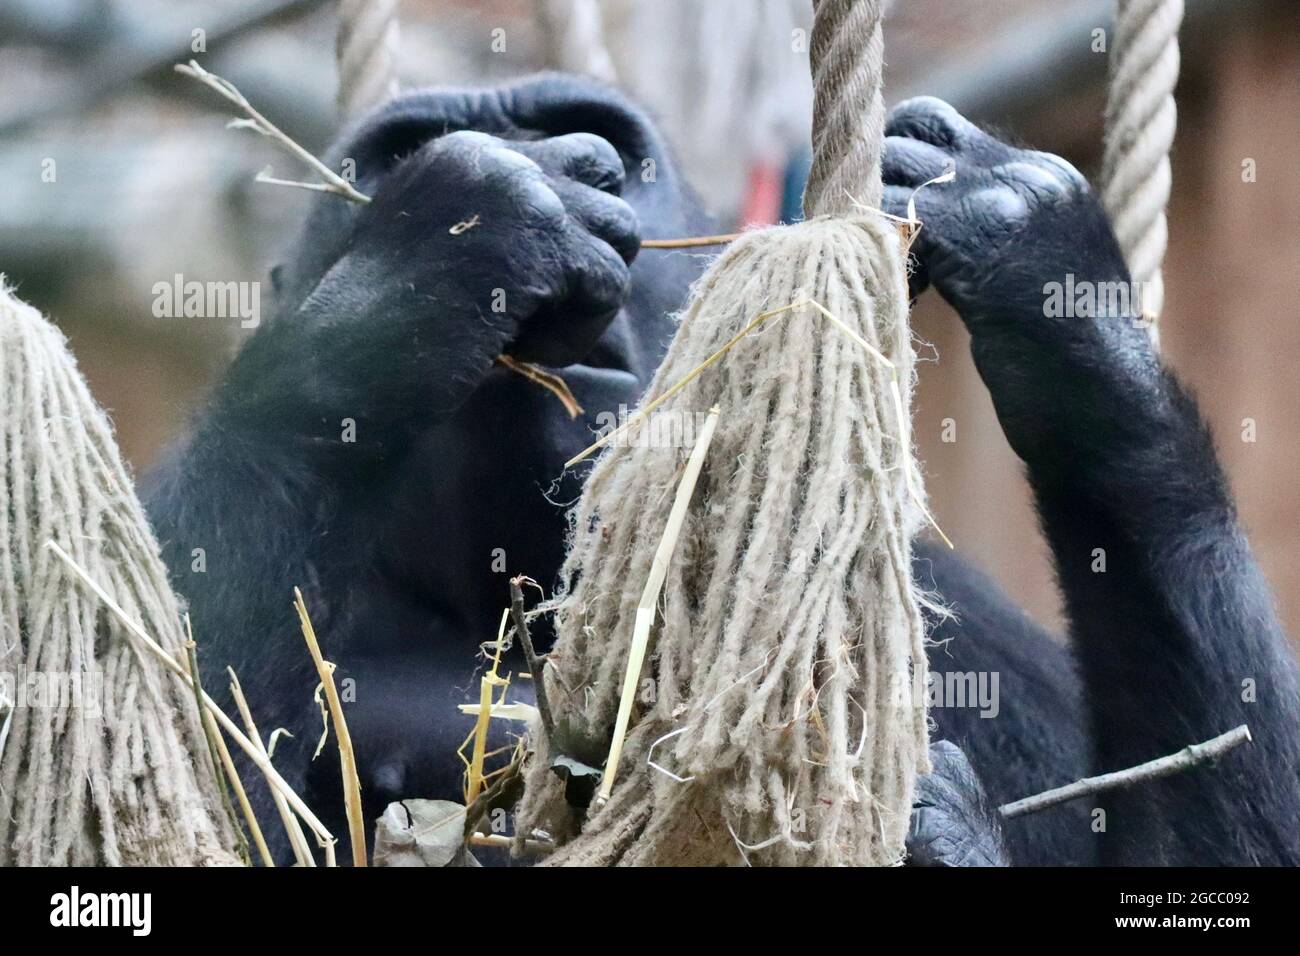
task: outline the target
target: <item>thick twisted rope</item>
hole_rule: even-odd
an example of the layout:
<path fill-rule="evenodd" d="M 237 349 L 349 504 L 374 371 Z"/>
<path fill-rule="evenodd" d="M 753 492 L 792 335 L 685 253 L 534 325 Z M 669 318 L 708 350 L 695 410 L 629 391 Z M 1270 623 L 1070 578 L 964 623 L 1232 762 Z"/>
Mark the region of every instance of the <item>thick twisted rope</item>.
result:
<path fill-rule="evenodd" d="M 538 23 L 542 34 L 546 65 L 554 69 L 585 74 L 610 83 L 616 81 L 616 72 L 612 58 L 607 48 L 602 13 L 597 0 L 539 0 L 537 5 Z"/>
<path fill-rule="evenodd" d="M 345 119 L 357 116 L 398 93 L 397 62 L 399 41 L 398 0 L 339 0 L 336 48 L 338 79 L 337 101 L 340 114 Z"/>
<path fill-rule="evenodd" d="M 854 210 L 854 199 L 866 207 L 878 207 L 883 193 L 880 170 L 885 118 L 883 94 L 883 5 L 880 0 L 815 0 L 810 56 L 814 88 L 812 137 L 814 156 L 804 195 L 805 215 L 847 215 Z"/>
<path fill-rule="evenodd" d="M 1166 209 L 1173 184 L 1169 156 L 1176 130 L 1177 114 L 1174 93 L 1180 66 L 1178 34 L 1184 11 L 1184 0 L 1119 0 L 1111 63 L 1111 81 L 1107 109 L 1107 129 L 1102 178 L 1102 196 L 1134 281 L 1142 283 L 1144 312 L 1154 321 L 1162 312 L 1164 295 L 1162 267 L 1168 240 Z"/>

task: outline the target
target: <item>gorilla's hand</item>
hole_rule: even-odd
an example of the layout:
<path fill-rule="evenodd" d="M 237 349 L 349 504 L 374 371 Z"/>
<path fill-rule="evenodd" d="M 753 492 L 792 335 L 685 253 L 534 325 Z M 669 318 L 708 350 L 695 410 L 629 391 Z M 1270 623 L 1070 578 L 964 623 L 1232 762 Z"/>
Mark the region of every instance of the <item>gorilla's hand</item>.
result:
<path fill-rule="evenodd" d="M 930 745 L 932 772 L 919 778 L 913 806 L 911 827 L 907 840 L 907 864 L 915 866 L 1007 866 L 1008 861 L 996 810 L 988 802 L 976 773 L 961 750 L 949 741 L 940 741 Z"/>
<path fill-rule="evenodd" d="M 920 96 L 897 105 L 889 116 L 883 168 L 887 210 L 901 216 L 916 188 L 952 169 L 956 180 L 929 186 L 914 195 L 923 226 L 914 247 L 919 266 L 913 277 L 917 293 L 931 282 L 974 329 L 1013 316 L 1043 316 L 1044 286 L 1073 272 L 1079 280 L 1127 280 L 1127 271 L 1100 204 L 1082 175 L 1066 161 L 1054 155 L 1015 148 L 980 130 L 942 100 Z"/>
<path fill-rule="evenodd" d="M 348 361 L 330 361 L 316 372 L 333 379 L 329 391 L 342 403 L 374 387 L 374 380 L 355 371 L 379 368 L 416 386 L 435 411 L 463 395 L 468 380 L 485 372 L 495 356 L 506 350 L 521 359 L 561 366 L 582 359 L 620 307 L 630 287 L 628 266 L 640 246 L 636 213 L 618 197 L 625 176 L 622 160 L 611 144 L 592 134 L 576 133 L 535 141 L 509 141 L 475 131 L 458 131 L 427 142 L 397 166 L 356 221 L 349 247 L 299 309 L 302 333 L 315 343 L 315 354 L 346 356 Z M 458 358 L 450 376 L 444 362 L 449 354 Z M 440 395 L 439 385 L 456 389 Z M 367 352 L 378 360 L 362 361 Z"/>
<path fill-rule="evenodd" d="M 318 450 L 334 448 L 342 419 L 356 421 L 358 447 L 384 448 L 448 417 L 470 396 L 503 351 L 525 360 L 560 366 L 582 360 L 623 305 L 631 286 L 629 267 L 640 246 L 638 216 L 622 197 L 626 159 L 605 137 L 560 126 L 547 136 L 545 111 L 582 103 L 577 91 L 534 84 L 487 94 L 426 93 L 405 97 L 361 124 L 340 152 L 357 165 L 361 187 L 374 201 L 359 208 L 331 195 L 319 198 L 292 263 L 274 271 L 279 313 L 245 345 L 217 398 L 220 419 L 235 432 Z M 520 124 L 540 117 L 532 127 L 514 126 L 501 104 L 514 106 Z M 455 127 L 475 123 L 502 135 Z"/>
<path fill-rule="evenodd" d="M 1059 429 L 1072 424 L 1078 433 L 1078 400 L 1157 381 L 1157 368 L 1121 252 L 1100 203 L 1080 173 L 1058 156 L 1013 147 L 980 130 L 941 100 L 922 97 L 899 104 L 889 116 L 883 166 L 886 210 L 902 217 L 912 196 L 923 225 L 914 244 L 913 294 L 932 284 L 958 312 L 972 335 L 971 350 L 1011 445 L 1024 457 L 1057 455 L 1070 436 Z M 955 181 L 916 188 L 950 170 L 956 173 Z"/>

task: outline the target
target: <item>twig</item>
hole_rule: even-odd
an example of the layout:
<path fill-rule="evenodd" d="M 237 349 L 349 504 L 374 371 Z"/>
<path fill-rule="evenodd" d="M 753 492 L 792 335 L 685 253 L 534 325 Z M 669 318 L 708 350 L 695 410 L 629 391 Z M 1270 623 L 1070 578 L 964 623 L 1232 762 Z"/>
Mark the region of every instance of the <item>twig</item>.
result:
<path fill-rule="evenodd" d="M 554 744 L 555 740 L 554 732 L 555 724 L 549 704 L 543 673 L 544 664 L 536 653 L 525 618 L 524 599 L 521 582 L 529 579 L 523 576 L 518 576 L 510 580 L 511 606 L 511 614 L 523 649 L 526 662 L 533 679 L 540 722 L 549 744 Z"/>
<path fill-rule="evenodd" d="M 716 404 L 710 411 L 688 460 L 681 480 L 636 611 L 634 628 L 613 736 L 596 802 L 597 806 L 604 804 L 610 797 L 629 723 L 637 685 L 644 659 L 659 597 L 684 519 L 718 421 L 720 410 Z"/>
<path fill-rule="evenodd" d="M 364 821 L 354 749 L 333 676 L 333 665 L 324 660 L 300 590 L 294 587 L 295 607 L 299 616 L 302 632 L 326 695 L 339 749 L 346 812 L 350 835 L 353 865 L 365 868 L 368 864 Z"/>
<path fill-rule="evenodd" d="M 248 116 L 248 120 L 234 121 L 233 125 L 243 128 L 250 128 L 274 141 L 315 171 L 326 181 L 320 188 L 359 203 L 370 203 L 370 197 L 359 192 L 345 179 L 337 174 L 311 153 L 278 128 L 252 106 L 233 84 L 221 77 L 206 70 L 192 59 L 188 64 L 175 64 L 175 71 L 195 79 L 212 89 L 239 108 Z"/>
<path fill-rule="evenodd" d="M 727 244 L 741 237 L 743 233 L 728 234 L 670 239 L 646 239 L 641 242 L 641 247 L 662 249 L 685 248 Z"/>
<path fill-rule="evenodd" d="M 502 774 L 488 787 L 467 804 L 464 833 L 467 838 L 475 831 L 479 822 L 499 796 L 518 781 L 522 773 L 522 755 L 517 747 L 516 752 L 512 759 L 511 763 L 502 768 Z"/>
<path fill-rule="evenodd" d="M 267 166 L 254 177 L 254 181 L 260 183 L 308 190 L 320 192 L 334 192 L 333 187 L 329 184 L 280 179 L 272 175 L 273 167 Z"/>
<path fill-rule="evenodd" d="M 584 408 L 579 404 L 566 383 L 560 376 L 546 371 L 531 363 L 524 362 L 503 353 L 496 358 L 496 363 L 509 370 L 514 372 L 546 389 L 556 396 L 563 405 L 571 419 L 575 419 L 584 413 Z"/>
<path fill-rule="evenodd" d="M 208 694 L 199 689 L 204 706 L 265 776 L 271 786 L 279 790 L 300 817 L 308 824 L 325 850 L 328 859 L 332 859 L 334 839 L 330 832 L 268 760 L 260 754 L 254 746 Z M 56 543 L 50 539 L 45 544 L 81 581 L 95 593 L 134 638 L 187 687 L 194 687 L 186 669 L 147 633 L 141 625 L 130 617 L 101 585 L 97 582 Z"/>
<path fill-rule="evenodd" d="M 193 638 L 190 619 L 188 613 L 183 616 L 187 634 L 185 646 L 187 664 L 196 707 L 206 741 L 213 773 L 226 812 L 239 842 L 238 851 L 246 865 L 251 865 L 248 843 L 236 817 L 230 798 L 230 787 L 235 787 L 241 806 L 264 863 L 269 866 L 274 865 L 235 769 L 213 720 L 203 705 L 203 694 L 197 658 L 197 646 Z"/>
<path fill-rule="evenodd" d="M 1216 759 L 1241 744 L 1252 740 L 1248 726 L 1243 724 L 1221 735 L 1201 743 L 1190 745 L 1175 753 L 1123 770 L 1082 779 L 1070 784 L 1018 800 L 1001 806 L 998 811 L 1005 820 L 1035 812 L 1088 795 L 1096 794 L 1149 782 L 1176 774 Z"/>
<path fill-rule="evenodd" d="M 481 834 L 475 833 L 469 835 L 466 842 L 470 845 L 509 848 L 516 847 L 520 842 L 515 837 L 498 834 Z M 533 838 L 525 838 L 522 842 L 522 847 L 525 852 L 541 855 L 549 854 L 555 850 L 555 842 Z"/>
<path fill-rule="evenodd" d="M 270 793 L 287 833 L 297 862 L 300 866 L 309 867 L 316 866 L 300 824 L 280 792 L 272 787 Z M 231 693 L 244 724 L 250 739 L 268 761 L 270 757 L 253 718 L 241 685 L 233 669 L 228 666 L 227 671 L 229 676 Z"/>

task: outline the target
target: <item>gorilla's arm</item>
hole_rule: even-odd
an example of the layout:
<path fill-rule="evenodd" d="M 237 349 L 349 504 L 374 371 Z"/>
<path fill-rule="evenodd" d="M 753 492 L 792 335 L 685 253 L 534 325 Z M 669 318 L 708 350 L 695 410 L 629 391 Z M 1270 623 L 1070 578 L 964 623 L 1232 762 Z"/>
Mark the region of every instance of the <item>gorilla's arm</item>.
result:
<path fill-rule="evenodd" d="M 1084 682 L 1098 771 L 1139 764 L 1247 722 L 1255 739 L 1222 762 L 1098 801 L 1109 811 L 1102 855 L 1104 861 L 1185 864 L 1295 863 L 1300 857 L 1300 707 L 1295 664 L 1273 611 L 1269 593 L 1244 537 L 1208 434 L 1191 399 L 1160 364 L 1133 312 L 1062 317 L 1046 306 L 1051 283 L 1128 283 L 1129 275 L 1103 212 L 1080 174 L 1056 157 L 1012 148 L 980 131 L 939 100 L 919 99 L 900 105 L 891 116 L 885 172 L 889 207 L 901 215 L 914 188 L 955 164 L 957 182 L 927 188 L 916 195 L 920 218 L 918 287 L 930 282 L 957 309 L 971 334 L 971 350 L 1009 443 L 1025 463 L 1059 573 Z"/>
<path fill-rule="evenodd" d="M 368 679 L 354 712 L 360 734 L 377 727 L 364 755 L 372 771 L 396 728 L 445 724 L 449 738 L 464 732 L 447 697 L 472 666 L 480 629 L 436 608 L 390 556 L 409 519 L 392 501 L 402 483 L 435 488 L 451 461 L 411 462 L 411 447 L 446 424 L 476 393 L 500 353 L 561 366 L 585 356 L 624 302 L 639 241 L 638 215 L 620 198 L 626 161 L 617 148 L 577 124 L 612 125 L 618 103 L 585 86 L 547 77 L 506 90 L 409 94 L 366 120 L 333 154 L 356 162 L 359 188 L 374 200 L 358 208 L 333 195 L 319 198 L 295 256 L 275 273 L 278 313 L 247 341 L 191 432 L 145 479 L 144 498 L 178 589 L 188 600 L 210 689 L 224 698 L 226 664 L 235 666 L 265 730 L 284 725 L 299 736 L 279 762 L 290 782 L 302 786 L 319 721 L 310 697 L 315 680 L 290 607 L 292 586 L 303 587 L 329 655 Z M 411 566 L 436 574 L 448 543 L 426 540 L 403 554 Z M 456 741 L 420 742 L 454 764 Z M 624 144 L 657 156 L 651 145 L 624 143 L 642 127 L 623 122 Z"/>

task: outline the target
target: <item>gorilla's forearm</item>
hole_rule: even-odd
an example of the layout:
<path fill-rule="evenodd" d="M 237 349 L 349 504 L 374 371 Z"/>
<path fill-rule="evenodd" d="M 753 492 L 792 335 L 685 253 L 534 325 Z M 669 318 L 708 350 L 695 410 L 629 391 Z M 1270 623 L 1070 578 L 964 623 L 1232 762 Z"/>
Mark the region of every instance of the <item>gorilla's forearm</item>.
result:
<path fill-rule="evenodd" d="M 1300 815 L 1300 742 L 1295 734 L 1300 713 L 1295 664 L 1275 616 L 1269 592 L 1242 532 L 1210 439 L 1195 406 L 1170 375 L 1161 374 L 1155 389 L 1114 368 L 1108 375 L 1092 368 L 1055 384 L 1073 413 L 1063 442 L 1026 459 L 1058 570 L 1077 652 L 1088 688 L 1098 770 L 1113 770 L 1143 762 L 1246 723 L 1255 740 L 1226 758 L 1218 768 L 1196 770 L 1101 802 L 1112 809 L 1103 856 L 1113 862 L 1220 863 L 1296 863 L 1293 824 Z M 1204 774 L 1215 774 L 1215 787 L 1205 787 Z M 1164 834 L 1164 846 L 1150 845 L 1156 834 Z"/>
<path fill-rule="evenodd" d="M 510 325 L 499 316 L 481 316 L 464 280 L 432 281 L 422 289 L 383 281 L 381 262 L 350 255 L 336 264 L 295 312 L 279 317 L 258 332 L 238 355 L 211 404 L 208 432 L 243 435 L 249 445 L 293 448 L 295 461 L 309 463 L 317 470 L 349 469 L 398 452 L 416 430 L 430 428 L 445 420 L 469 397 L 508 340 Z M 422 336 L 393 317 L 428 315 Z"/>
<path fill-rule="evenodd" d="M 971 351 L 1009 444 L 1026 464 L 1060 577 L 1082 673 L 1098 769 L 1113 770 L 1148 760 L 1247 722 L 1257 742 L 1228 756 L 1217 769 L 1199 769 L 1106 800 L 1105 856 L 1108 860 L 1187 863 L 1280 862 L 1300 855 L 1294 823 L 1300 816 L 1300 708 L 1295 665 L 1275 618 L 1266 586 L 1238 526 L 1229 493 L 1196 407 L 1160 364 L 1143 327 L 1124 260 L 1104 211 L 1081 174 L 1060 158 L 1011 146 L 975 127 L 942 101 L 920 98 L 897 106 L 890 117 L 884 167 L 887 206 L 900 215 L 914 198 L 924 226 L 916 238 L 918 290 L 928 279 L 957 309 L 971 334 Z M 955 181 L 919 189 L 947 169 L 955 170 Z"/>

